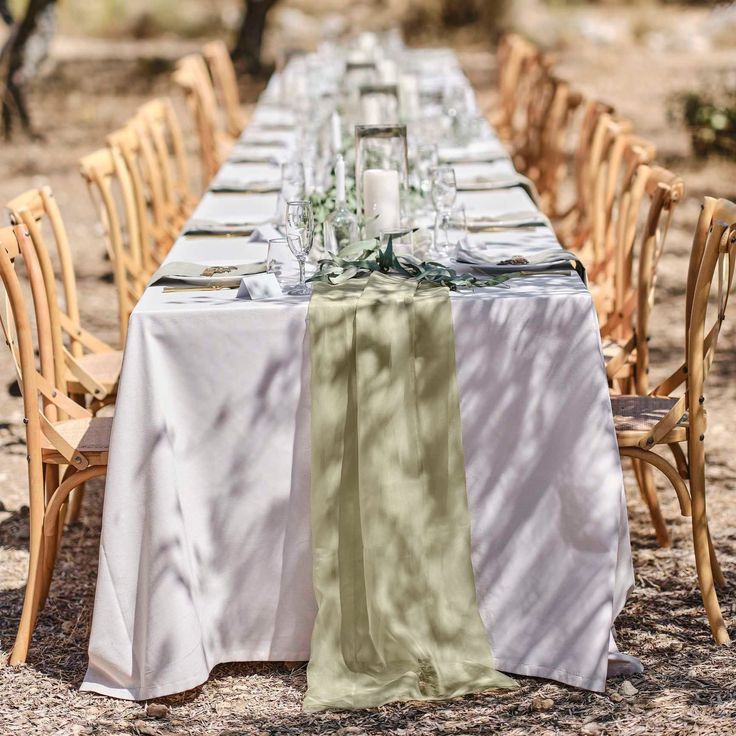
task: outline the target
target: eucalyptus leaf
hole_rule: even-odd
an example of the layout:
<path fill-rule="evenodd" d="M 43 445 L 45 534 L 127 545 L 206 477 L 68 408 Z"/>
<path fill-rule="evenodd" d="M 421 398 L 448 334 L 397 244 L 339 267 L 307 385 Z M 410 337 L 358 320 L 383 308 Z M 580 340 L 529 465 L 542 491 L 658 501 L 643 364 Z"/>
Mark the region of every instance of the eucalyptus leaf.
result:
<path fill-rule="evenodd" d="M 338 255 L 320 260 L 317 272 L 307 280 L 313 282 L 321 282 L 337 285 L 355 278 L 365 278 L 372 272 L 380 272 L 394 275 L 424 283 L 448 288 L 453 291 L 483 287 L 499 286 L 517 274 L 513 273 L 489 276 L 479 276 L 467 273 L 460 274 L 445 264 L 431 261 L 421 261 L 409 255 L 397 255 L 393 247 L 393 236 L 389 236 L 386 246 L 382 249 L 377 239 L 357 241 L 346 246 Z"/>

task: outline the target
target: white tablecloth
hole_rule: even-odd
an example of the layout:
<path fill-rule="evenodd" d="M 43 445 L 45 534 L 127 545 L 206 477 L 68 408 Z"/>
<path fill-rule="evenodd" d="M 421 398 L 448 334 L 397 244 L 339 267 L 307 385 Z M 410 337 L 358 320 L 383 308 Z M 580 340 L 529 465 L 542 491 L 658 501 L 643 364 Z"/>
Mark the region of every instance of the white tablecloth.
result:
<path fill-rule="evenodd" d="M 259 302 L 236 300 L 233 292 L 166 293 L 156 286 L 148 288 L 131 317 L 114 423 L 105 497 L 99 573 L 89 651 L 89 668 L 81 688 L 123 698 L 144 699 L 182 691 L 204 682 L 217 662 L 308 659 L 315 604 L 312 590 L 309 515 L 309 369 L 306 298 L 289 297 Z M 594 309 L 589 294 L 576 274 L 515 279 L 503 287 L 452 296 L 468 498 L 472 525 L 472 557 L 480 608 L 499 670 L 542 677 L 597 691 L 604 690 L 611 628 L 633 582 L 623 484 Z M 265 246 L 240 237 L 178 240 L 169 257 L 206 264 L 242 262 L 264 256 Z M 276 195 L 208 195 L 203 199 L 195 216 L 227 220 L 254 212 L 268 217 L 275 207 Z M 534 206 L 520 189 L 463 194 L 468 210 L 502 213 Z M 537 240 L 524 231 L 508 234 L 510 253 L 550 243 L 550 231 Z M 263 166 L 253 166 L 254 177 L 263 178 Z"/>

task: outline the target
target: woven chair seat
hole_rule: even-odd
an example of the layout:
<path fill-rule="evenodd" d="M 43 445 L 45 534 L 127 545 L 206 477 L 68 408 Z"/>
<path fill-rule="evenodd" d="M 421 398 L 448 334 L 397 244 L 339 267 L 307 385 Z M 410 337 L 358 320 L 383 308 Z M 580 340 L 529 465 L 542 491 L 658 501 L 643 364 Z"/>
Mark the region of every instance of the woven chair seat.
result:
<path fill-rule="evenodd" d="M 95 417 L 80 419 L 72 419 L 54 423 L 54 428 L 70 445 L 90 459 L 98 462 L 102 459 L 106 460 L 107 453 L 109 448 L 112 417 Z M 66 462 L 53 445 L 46 437 L 42 435 L 42 451 L 44 460 L 50 462 Z"/>
<path fill-rule="evenodd" d="M 120 375 L 123 353 L 116 350 L 110 352 L 88 353 L 78 359 L 79 365 L 96 380 L 110 390 L 116 386 Z M 76 383 L 72 377 L 69 383 Z M 73 386 L 69 389 L 74 392 Z"/>
<path fill-rule="evenodd" d="M 611 402 L 616 433 L 627 432 L 649 432 L 658 422 L 662 420 L 676 403 L 677 399 L 668 397 L 646 396 L 611 396 Z M 688 422 L 686 413 L 679 422 L 677 427 L 686 427 Z"/>

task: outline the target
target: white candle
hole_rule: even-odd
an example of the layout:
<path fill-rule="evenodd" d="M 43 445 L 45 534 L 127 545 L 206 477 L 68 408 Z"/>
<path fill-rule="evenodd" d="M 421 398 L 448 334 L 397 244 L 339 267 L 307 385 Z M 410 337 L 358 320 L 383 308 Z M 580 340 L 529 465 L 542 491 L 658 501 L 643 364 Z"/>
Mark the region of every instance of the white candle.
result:
<path fill-rule="evenodd" d="M 368 57 L 373 57 L 377 51 L 378 41 L 376 34 L 372 32 L 362 32 L 358 39 L 358 45 L 361 51 Z"/>
<path fill-rule="evenodd" d="M 399 172 L 395 170 L 369 169 L 363 173 L 363 212 L 366 222 L 366 237 L 378 237 L 380 233 L 401 228 Z"/>
<path fill-rule="evenodd" d="M 344 159 L 342 155 L 338 155 L 336 161 L 335 169 L 336 191 L 336 199 L 337 203 L 345 203 L 346 199 L 345 164 Z"/>
<path fill-rule="evenodd" d="M 333 111 L 331 118 L 331 131 L 333 152 L 336 154 L 340 153 L 342 149 L 342 143 L 341 120 L 339 113 Z"/>
<path fill-rule="evenodd" d="M 401 107 L 402 117 L 410 120 L 416 118 L 419 112 L 420 106 L 419 91 L 416 78 L 411 75 L 401 75 L 399 83 L 399 94 Z"/>
<path fill-rule="evenodd" d="M 378 72 L 379 78 L 382 84 L 397 84 L 397 67 L 395 61 L 388 59 L 384 59 L 378 63 Z"/>
<path fill-rule="evenodd" d="M 381 107 L 379 99 L 374 95 L 367 95 L 362 98 L 362 123 L 368 125 L 379 125 L 382 121 Z"/>

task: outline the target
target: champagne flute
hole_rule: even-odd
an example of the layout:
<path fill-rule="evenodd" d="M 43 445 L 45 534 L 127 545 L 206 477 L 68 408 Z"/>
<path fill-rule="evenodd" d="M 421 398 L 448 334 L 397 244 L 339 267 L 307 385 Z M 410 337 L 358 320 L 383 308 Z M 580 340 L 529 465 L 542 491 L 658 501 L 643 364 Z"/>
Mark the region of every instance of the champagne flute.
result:
<path fill-rule="evenodd" d="M 432 168 L 432 183 L 431 190 L 433 202 L 438 213 L 442 213 L 451 210 L 457 196 L 457 188 L 456 177 L 454 168 L 447 166 L 441 166 Z"/>
<path fill-rule="evenodd" d="M 277 207 L 277 218 L 285 217 L 286 211 L 286 202 L 296 200 L 305 195 L 305 172 L 303 164 L 299 162 L 284 162 L 281 167 L 281 186 L 278 198 Z"/>
<path fill-rule="evenodd" d="M 314 232 L 314 221 L 311 203 L 304 200 L 295 200 L 287 202 L 286 213 L 286 229 L 288 244 L 299 264 L 299 283 L 288 292 L 294 295 L 306 295 L 310 293 L 310 288 L 305 281 L 305 265 L 307 256 L 312 247 Z"/>

